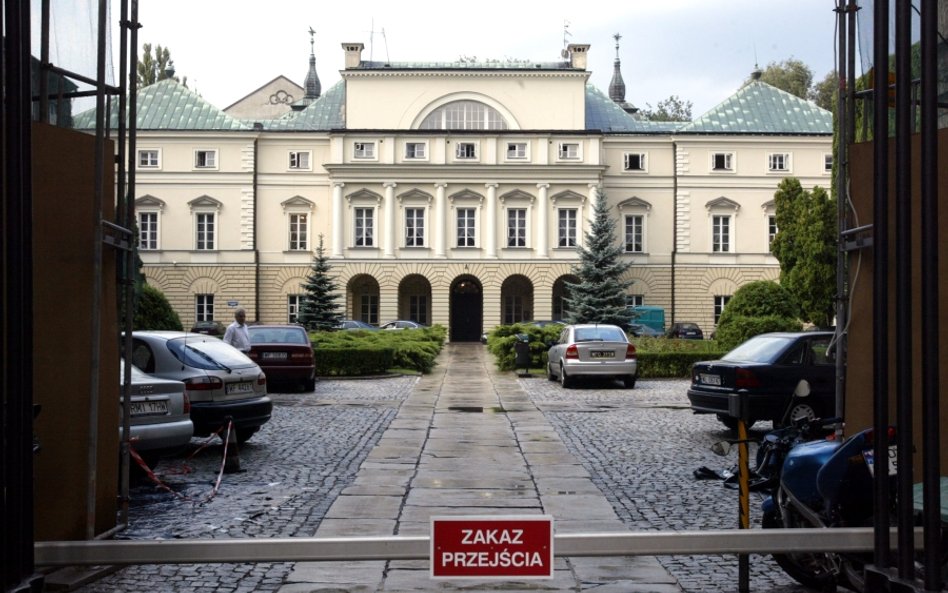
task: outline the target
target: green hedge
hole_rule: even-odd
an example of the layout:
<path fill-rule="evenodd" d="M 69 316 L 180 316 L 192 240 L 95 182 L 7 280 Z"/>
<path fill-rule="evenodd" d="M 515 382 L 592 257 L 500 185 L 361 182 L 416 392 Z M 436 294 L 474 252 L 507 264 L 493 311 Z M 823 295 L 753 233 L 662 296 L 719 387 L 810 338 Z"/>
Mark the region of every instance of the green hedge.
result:
<path fill-rule="evenodd" d="M 435 367 L 435 360 L 443 345 L 446 335 L 446 329 L 440 325 L 431 328 L 406 330 L 311 332 L 311 339 L 317 355 L 317 374 L 322 376 L 333 375 L 362 375 L 381 374 L 393 369 L 408 369 L 428 374 Z"/>
<path fill-rule="evenodd" d="M 531 355 L 531 368 L 545 368 L 547 360 L 547 353 L 550 344 L 556 341 L 563 326 L 555 324 L 540 327 L 530 324 L 501 325 L 488 333 L 487 344 L 488 351 L 495 357 L 495 363 L 499 370 L 515 370 L 515 344 L 519 341 L 518 334 L 528 335 Z"/>
<path fill-rule="evenodd" d="M 692 365 L 696 362 L 720 358 L 725 352 L 680 351 L 676 352 L 647 352 L 637 351 L 638 365 L 638 377 L 643 378 L 690 378 Z"/>
<path fill-rule="evenodd" d="M 390 348 L 360 347 L 355 349 L 320 346 L 316 349 L 315 365 L 317 376 L 342 376 L 375 375 L 382 374 L 394 366 L 394 350 Z"/>

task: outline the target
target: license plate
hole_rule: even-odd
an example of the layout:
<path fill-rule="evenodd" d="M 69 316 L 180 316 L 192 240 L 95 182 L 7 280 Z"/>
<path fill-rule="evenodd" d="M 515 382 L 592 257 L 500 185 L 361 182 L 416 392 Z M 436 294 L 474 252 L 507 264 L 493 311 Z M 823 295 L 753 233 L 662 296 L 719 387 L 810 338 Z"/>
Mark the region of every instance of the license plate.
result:
<path fill-rule="evenodd" d="M 615 358 L 615 351 L 604 351 L 592 350 L 590 354 L 592 358 Z"/>
<path fill-rule="evenodd" d="M 706 384 L 720 386 L 721 384 L 721 377 L 718 375 L 709 374 L 701 373 L 699 376 L 700 382 Z"/>
<path fill-rule="evenodd" d="M 283 360 L 287 359 L 287 352 L 262 352 L 262 358 L 264 359 L 279 360 Z"/>
<path fill-rule="evenodd" d="M 897 474 L 897 445 L 890 445 L 888 449 L 888 475 L 892 476 Z M 871 475 L 874 475 L 874 450 L 868 449 L 862 453 Z"/>
<path fill-rule="evenodd" d="M 226 394 L 245 393 L 253 393 L 253 384 L 249 382 L 242 382 L 240 383 L 231 383 L 226 386 Z"/>
<path fill-rule="evenodd" d="M 130 405 L 130 413 L 132 417 L 154 415 L 166 415 L 168 411 L 167 402 L 168 401 L 161 400 L 157 401 L 133 402 Z"/>

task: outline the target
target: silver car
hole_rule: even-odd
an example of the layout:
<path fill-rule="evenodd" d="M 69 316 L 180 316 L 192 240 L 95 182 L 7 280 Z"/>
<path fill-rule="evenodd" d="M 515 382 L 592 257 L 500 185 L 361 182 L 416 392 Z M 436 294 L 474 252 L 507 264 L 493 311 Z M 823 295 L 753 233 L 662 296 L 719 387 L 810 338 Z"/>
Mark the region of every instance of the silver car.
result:
<path fill-rule="evenodd" d="M 194 425 L 194 435 L 207 436 L 226 426 L 226 420 L 229 416 L 235 424 L 237 441 L 241 444 L 249 439 L 271 418 L 272 402 L 267 395 L 267 378 L 259 366 L 243 353 L 216 337 L 195 333 L 175 331 L 137 331 L 133 333 L 132 363 L 145 372 L 163 378 L 184 381 L 191 404 L 191 419 Z"/>
<path fill-rule="evenodd" d="M 637 362 L 635 346 L 630 343 L 624 331 L 619 326 L 604 324 L 578 324 L 564 327 L 560 333 L 558 341 L 548 350 L 547 376 L 551 381 L 558 380 L 564 388 L 571 387 L 576 377 L 612 377 L 622 380 L 627 388 L 633 388 L 637 378 Z"/>
<path fill-rule="evenodd" d="M 164 379 L 152 376 L 131 365 L 129 439 L 132 447 L 149 467 L 154 467 L 160 458 L 176 454 L 184 450 L 190 442 L 194 430 L 190 415 L 190 403 L 182 381 Z M 120 361 L 120 384 L 124 386 L 124 361 Z M 119 432 L 121 438 L 124 432 L 120 421 Z M 125 400 L 120 399 L 120 405 Z"/>

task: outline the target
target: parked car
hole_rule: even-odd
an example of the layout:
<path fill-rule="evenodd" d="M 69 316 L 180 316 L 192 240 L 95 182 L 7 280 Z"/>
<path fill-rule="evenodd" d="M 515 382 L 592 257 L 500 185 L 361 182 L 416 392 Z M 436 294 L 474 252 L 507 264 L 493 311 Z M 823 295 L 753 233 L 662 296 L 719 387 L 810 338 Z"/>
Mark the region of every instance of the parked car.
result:
<path fill-rule="evenodd" d="M 697 324 L 688 322 L 677 322 L 672 324 L 666 334 L 666 336 L 670 338 L 687 339 L 703 339 L 703 332 Z"/>
<path fill-rule="evenodd" d="M 315 387 L 315 372 L 314 353 L 310 339 L 305 329 L 298 325 L 270 325 L 262 324 L 248 327 L 251 341 L 250 359 L 257 363 L 264 372 L 270 385 L 276 383 L 298 385 L 305 391 L 313 391 Z"/>
<path fill-rule="evenodd" d="M 235 425 L 237 441 L 243 444 L 271 418 L 272 402 L 267 395 L 267 379 L 260 367 L 243 353 L 216 337 L 188 332 L 170 331 L 135 331 L 133 335 L 131 362 L 147 373 L 163 378 L 184 381 L 191 404 L 191 419 L 194 425 L 194 435 L 208 436 L 223 426 L 227 417 L 231 417 Z"/>
<path fill-rule="evenodd" d="M 177 454 L 184 450 L 190 442 L 194 429 L 190 416 L 190 403 L 183 381 L 164 379 L 147 374 L 130 364 L 130 411 L 129 438 L 132 447 L 149 467 L 154 467 L 160 458 Z M 124 361 L 120 361 L 120 385 L 125 386 Z M 121 439 L 124 435 L 120 412 L 119 434 Z M 124 404 L 124 398 L 120 398 L 120 405 Z"/>
<path fill-rule="evenodd" d="M 198 333 L 215 336 L 222 337 L 226 330 L 226 326 L 222 323 L 218 321 L 199 321 L 193 325 L 190 331 L 194 333 Z"/>
<path fill-rule="evenodd" d="M 597 377 L 610 376 L 622 380 L 627 388 L 633 388 L 637 378 L 637 360 L 635 346 L 630 343 L 626 334 L 619 326 L 604 324 L 579 324 L 564 326 L 557 341 L 548 351 L 547 376 L 552 381 L 558 379 L 564 388 L 569 388 L 577 377 Z"/>
<path fill-rule="evenodd" d="M 360 320 L 344 319 L 338 324 L 335 329 L 340 330 L 365 330 L 374 331 L 379 329 L 378 327 Z"/>
<path fill-rule="evenodd" d="M 629 333 L 636 337 L 656 337 L 660 338 L 666 336 L 663 332 L 657 330 L 647 325 L 636 323 L 629 324 Z"/>
<path fill-rule="evenodd" d="M 738 421 L 728 416 L 730 396 L 740 390 L 748 390 L 750 404 L 749 421 L 771 420 L 777 425 L 783 422 L 785 413 L 788 421 L 804 417 L 831 417 L 835 410 L 835 360 L 829 348 L 834 334 L 830 332 L 784 332 L 763 334 L 751 338 L 724 355 L 720 360 L 697 362 L 692 366 L 692 382 L 687 394 L 692 410 L 698 413 L 714 413 L 722 423 L 733 429 Z M 810 383 L 811 394 L 808 398 L 795 402 L 791 410 L 786 409 L 796 386 L 804 378 Z"/>
<path fill-rule="evenodd" d="M 381 330 L 392 330 L 415 329 L 425 328 L 429 326 L 410 320 L 395 320 L 385 324 L 380 327 Z"/>

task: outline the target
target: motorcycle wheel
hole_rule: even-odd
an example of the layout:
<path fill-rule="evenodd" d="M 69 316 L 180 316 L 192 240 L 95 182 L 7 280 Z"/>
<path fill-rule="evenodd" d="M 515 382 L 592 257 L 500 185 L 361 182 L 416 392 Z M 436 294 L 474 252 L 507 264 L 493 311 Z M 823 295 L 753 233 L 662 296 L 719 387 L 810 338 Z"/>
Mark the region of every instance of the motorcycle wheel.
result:
<path fill-rule="evenodd" d="M 780 554 L 774 553 L 772 557 L 782 570 L 799 583 L 807 587 L 820 591 L 834 591 L 838 580 L 830 568 L 834 565 L 830 555 L 823 553 L 794 553 Z M 791 506 L 788 510 L 789 518 L 785 525 L 779 513 L 765 513 L 762 519 L 762 528 L 798 528 L 807 527 L 805 522 Z"/>

